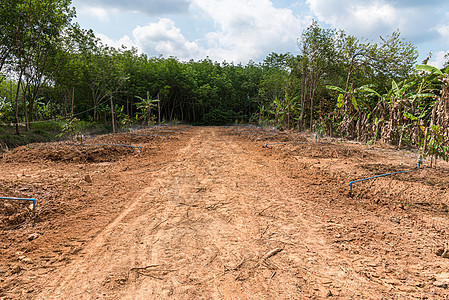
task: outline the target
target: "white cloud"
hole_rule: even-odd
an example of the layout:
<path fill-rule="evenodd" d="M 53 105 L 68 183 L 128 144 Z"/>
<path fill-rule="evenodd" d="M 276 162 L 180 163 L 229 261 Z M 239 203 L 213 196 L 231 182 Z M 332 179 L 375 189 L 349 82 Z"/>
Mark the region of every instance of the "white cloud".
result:
<path fill-rule="evenodd" d="M 378 35 L 392 32 L 399 27 L 402 21 L 401 13 L 391 4 L 384 1 L 360 0 L 361 1 L 339 0 L 331 2 L 325 0 L 306 0 L 313 13 L 317 16 L 319 21 L 326 23 L 334 27 L 348 31 L 353 34 L 369 37 L 374 33 Z"/>
<path fill-rule="evenodd" d="M 449 25 L 441 25 L 434 28 L 445 40 L 449 39 Z"/>
<path fill-rule="evenodd" d="M 118 40 L 114 40 L 105 35 L 100 33 L 96 33 L 96 37 L 100 38 L 103 44 L 116 48 L 121 48 L 119 47 L 124 46 L 129 49 L 133 47 L 137 47 L 137 46 L 133 40 L 128 36 L 127 35 Z"/>
<path fill-rule="evenodd" d="M 430 65 L 434 66 L 438 68 L 443 68 L 444 65 L 446 61 L 445 56 L 448 52 L 449 54 L 449 49 L 446 51 L 440 51 L 434 52 L 431 58 L 428 63 Z"/>
<path fill-rule="evenodd" d="M 376 40 L 380 36 L 385 36 L 390 34 L 397 29 L 399 29 L 403 37 L 417 45 L 421 52 L 420 59 L 424 59 L 427 55 L 428 51 L 435 50 L 435 56 L 440 51 L 449 48 L 449 26 L 446 24 L 449 17 L 449 2 L 446 0 L 423 1 L 417 0 L 336 0 L 332 1 L 324 0 L 305 0 L 309 6 L 312 14 L 317 17 L 318 21 L 330 25 L 335 28 L 342 29 L 352 35 Z M 441 64 L 441 57 L 435 58 L 435 63 Z"/>
<path fill-rule="evenodd" d="M 275 8 L 270 0 L 230 0 L 226 1 L 214 0 L 192 0 L 192 6 L 202 12 L 203 17 L 211 19 L 215 25 L 215 30 L 206 35 L 205 39 L 209 49 L 207 52 L 210 57 L 217 60 L 229 60 L 242 62 L 246 62 L 250 59 L 261 59 L 269 53 L 273 51 L 282 51 L 284 52 L 296 50 L 296 39 L 301 35 L 302 25 L 300 19 L 296 17 L 290 9 L 283 9 Z"/>
<path fill-rule="evenodd" d="M 436 0 L 432 1 L 424 1 L 412 0 L 408 1 L 400 0 L 360 0 L 356 1 L 352 0 L 336 0 L 331 2 L 327 0 L 306 0 L 313 14 L 317 17 L 319 21 L 344 30 L 359 37 L 376 38 L 381 35 L 389 34 L 398 29 L 409 39 L 417 43 L 443 38 L 440 31 L 436 30 L 440 24 L 447 24 L 449 6 L 447 1 Z"/>
<path fill-rule="evenodd" d="M 146 26 L 138 26 L 134 29 L 132 34 L 134 42 L 144 53 L 161 54 L 168 56 L 175 56 L 182 59 L 198 58 L 204 51 L 194 42 L 188 41 L 182 34 L 180 29 L 176 27 L 174 22 L 170 19 L 166 18 L 161 18 L 158 23 L 152 23 Z"/>
<path fill-rule="evenodd" d="M 208 33 L 204 33 L 195 40 L 188 40 L 171 18 L 160 18 L 158 22 L 154 22 L 147 25 L 135 27 L 130 36 L 125 36 L 118 41 L 111 40 L 105 35 L 100 36 L 107 45 L 116 46 L 122 43 L 126 46 L 136 46 L 141 52 L 151 55 L 175 56 L 182 60 L 197 59 L 202 59 L 207 56 L 216 61 L 241 62 L 246 63 L 251 59 L 256 60 L 262 60 L 271 52 L 295 52 L 297 48 L 296 40 L 301 36 L 303 25 L 300 19 L 294 15 L 290 9 L 280 8 L 275 8 L 270 0 L 192 0 L 190 12 L 194 18 L 213 23 Z"/>
<path fill-rule="evenodd" d="M 139 50 L 140 53 L 145 53 L 151 56 L 157 56 L 161 54 L 165 56 L 175 56 L 183 60 L 188 60 L 192 58 L 197 59 L 204 57 L 204 50 L 199 47 L 195 42 L 188 41 L 182 34 L 180 29 L 176 27 L 174 22 L 170 19 L 166 18 L 162 18 L 156 23 L 151 23 L 145 26 L 137 26 L 132 32 L 131 38 L 127 35 L 118 40 L 114 40 L 103 34 L 96 34 L 96 36 L 100 38 L 104 44 L 117 48 L 124 46 L 128 48 L 135 47 Z"/>
<path fill-rule="evenodd" d="M 80 11 L 80 13 L 82 13 L 97 19 L 101 21 L 105 22 L 109 21 L 109 17 L 110 11 L 109 13 L 107 9 L 101 7 L 85 6 L 84 6 L 79 9 Z"/>
<path fill-rule="evenodd" d="M 73 0 L 73 5 L 77 8 L 78 14 L 77 20 L 83 26 L 102 33 L 101 38 L 110 45 L 133 45 L 149 55 L 173 55 L 187 59 L 200 59 L 208 56 L 213 60 L 223 60 L 246 63 L 250 59 L 261 61 L 271 52 L 285 53 L 298 51 L 296 42 L 305 27 L 310 24 L 311 18 L 317 19 L 323 27 L 327 25 L 344 30 L 349 34 L 376 40 L 380 35 L 385 36 L 399 28 L 403 37 L 417 45 L 424 56 L 432 49 L 436 52 L 449 49 L 449 2 L 445 0 L 424 1 L 420 0 L 270 0 L 118 0 Z"/>

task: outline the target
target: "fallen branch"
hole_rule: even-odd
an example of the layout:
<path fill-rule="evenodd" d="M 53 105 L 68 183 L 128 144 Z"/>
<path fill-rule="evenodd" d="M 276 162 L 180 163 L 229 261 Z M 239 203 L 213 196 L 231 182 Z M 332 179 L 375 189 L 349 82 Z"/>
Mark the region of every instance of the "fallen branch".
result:
<path fill-rule="evenodd" d="M 167 221 L 169 219 L 166 219 L 160 222 L 151 229 L 150 232 L 157 228 L 158 227 L 163 223 Z"/>
<path fill-rule="evenodd" d="M 190 207 L 198 207 L 198 205 L 196 204 L 189 204 L 181 202 L 180 201 L 179 205 L 182 205 Z"/>
<path fill-rule="evenodd" d="M 273 204 L 270 205 L 259 212 L 256 214 L 261 215 L 262 215 L 262 213 L 273 206 Z"/>
<path fill-rule="evenodd" d="M 154 279 L 163 280 L 163 278 L 162 277 L 158 277 L 154 274 L 151 273 L 160 273 L 159 276 L 164 276 L 171 272 L 174 272 L 178 270 L 168 269 L 150 269 L 156 267 L 160 267 L 163 265 L 148 265 L 150 266 L 142 267 L 135 267 L 130 269 L 130 271 L 136 272 L 137 274 L 150 277 Z"/>
<path fill-rule="evenodd" d="M 151 265 L 144 267 L 134 267 L 129 270 L 133 271 L 140 270 L 145 270 L 149 268 L 158 267 L 163 265 L 155 264 L 155 265 Z"/>
<path fill-rule="evenodd" d="M 207 266 L 213 262 L 218 255 L 219 254 L 216 254 L 204 265 Z"/>
<path fill-rule="evenodd" d="M 284 250 L 281 248 L 277 248 L 275 249 L 274 249 L 270 251 L 263 256 L 261 260 L 263 261 L 266 260 L 271 257 L 279 253 L 280 252 Z"/>
<path fill-rule="evenodd" d="M 217 203 L 216 203 L 212 205 L 205 207 L 205 209 L 210 210 L 214 210 L 218 208 L 219 206 L 223 206 L 229 203 L 227 202 L 222 202 L 224 203 L 219 202 Z"/>
<path fill-rule="evenodd" d="M 269 227 L 269 225 L 267 225 L 265 229 L 260 235 L 259 240 L 261 240 L 263 236 L 267 231 Z"/>

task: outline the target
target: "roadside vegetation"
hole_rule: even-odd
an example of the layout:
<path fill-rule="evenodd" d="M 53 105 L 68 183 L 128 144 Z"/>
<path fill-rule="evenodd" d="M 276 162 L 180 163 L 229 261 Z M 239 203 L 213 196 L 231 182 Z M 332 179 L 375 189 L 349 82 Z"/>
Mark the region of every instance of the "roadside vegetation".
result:
<path fill-rule="evenodd" d="M 281 130 L 308 130 L 317 134 L 343 137 L 366 143 L 384 142 L 399 147 L 412 147 L 421 149 L 423 155 L 449 160 L 449 105 L 448 100 L 449 68 L 441 70 L 426 64 L 430 57 L 423 62 L 417 62 L 418 53 L 415 46 L 396 31 L 376 42 L 349 35 L 338 29 L 323 29 L 315 21 L 299 35 L 299 48 L 289 53 L 271 53 L 261 63 L 251 62 L 245 65 L 226 62 L 215 62 L 207 58 L 197 61 L 181 61 L 174 57 L 151 57 L 138 53 L 137 49 L 111 48 L 101 43 L 91 30 L 82 29 L 72 21 L 75 13 L 70 0 L 55 0 L 31 1 L 3 1 L 0 5 L 0 92 L 0 139 L 3 146 L 9 147 L 30 142 L 56 139 L 75 118 L 78 124 L 89 124 L 99 132 L 125 129 L 136 124 L 148 125 L 166 122 L 182 122 L 205 125 L 220 125 L 234 123 L 251 123 L 276 127 Z"/>

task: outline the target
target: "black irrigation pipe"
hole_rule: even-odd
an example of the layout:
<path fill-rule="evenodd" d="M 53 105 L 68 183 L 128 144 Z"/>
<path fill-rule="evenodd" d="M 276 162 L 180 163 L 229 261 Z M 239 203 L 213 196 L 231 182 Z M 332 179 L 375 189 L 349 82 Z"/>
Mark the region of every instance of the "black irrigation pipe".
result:
<path fill-rule="evenodd" d="M 32 206 L 33 214 L 33 218 L 35 215 L 36 206 L 37 200 L 34 198 L 22 198 L 6 197 L 0 197 L 0 199 L 5 200 L 9 200 L 26 201 L 31 201 L 33 203 Z"/>
<path fill-rule="evenodd" d="M 353 192 L 352 185 L 355 183 L 363 181 L 377 178 L 391 175 L 405 173 L 412 172 L 412 170 L 407 170 L 405 171 L 401 171 L 384 174 L 379 175 L 371 177 L 361 179 L 357 180 L 351 181 L 349 185 L 350 185 L 350 197 L 353 198 Z"/>

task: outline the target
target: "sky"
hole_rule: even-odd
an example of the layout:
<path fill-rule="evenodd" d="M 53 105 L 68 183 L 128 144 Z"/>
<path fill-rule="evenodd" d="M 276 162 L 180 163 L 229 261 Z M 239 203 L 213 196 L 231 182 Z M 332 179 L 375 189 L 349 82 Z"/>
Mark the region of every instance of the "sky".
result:
<path fill-rule="evenodd" d="M 252 60 L 259 63 L 272 52 L 299 54 L 298 40 L 303 32 L 315 19 L 324 28 L 342 29 L 348 34 L 374 41 L 379 43 L 379 36 L 386 36 L 399 29 L 402 37 L 416 45 L 420 54 L 418 64 L 433 51 L 429 64 L 440 67 L 445 63 L 444 55 L 449 52 L 449 0 L 277 0 L 73 0 L 72 5 L 76 8 L 77 16 L 75 20 L 82 28 L 91 29 L 105 44 L 116 47 L 123 45 L 127 47 L 137 47 L 140 53 L 144 53 L 150 56 L 174 56 L 181 60 L 199 60 L 208 57 L 213 61 L 245 64 Z"/>

